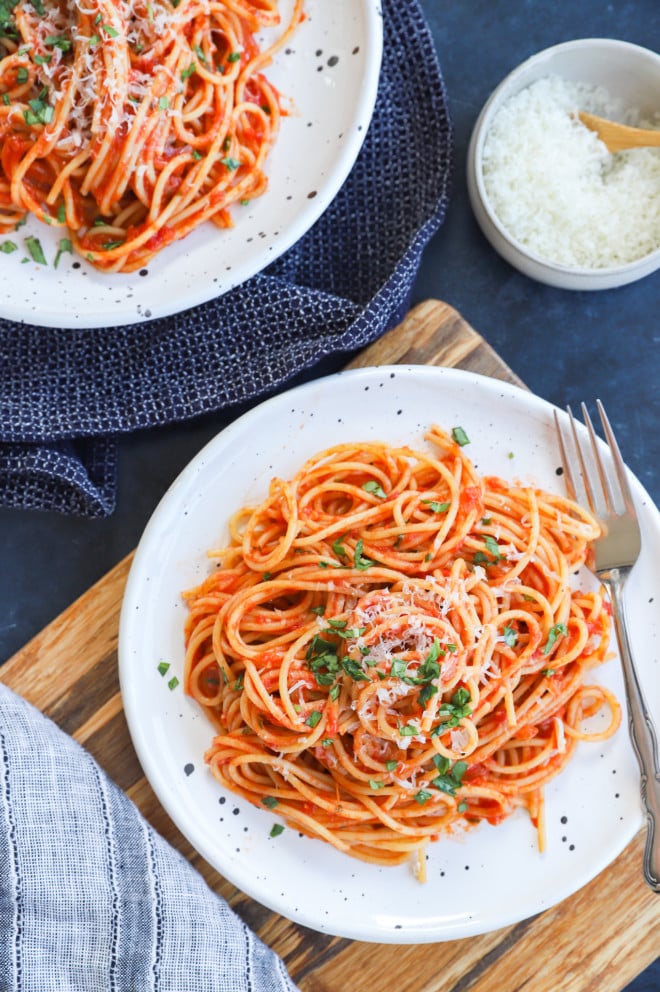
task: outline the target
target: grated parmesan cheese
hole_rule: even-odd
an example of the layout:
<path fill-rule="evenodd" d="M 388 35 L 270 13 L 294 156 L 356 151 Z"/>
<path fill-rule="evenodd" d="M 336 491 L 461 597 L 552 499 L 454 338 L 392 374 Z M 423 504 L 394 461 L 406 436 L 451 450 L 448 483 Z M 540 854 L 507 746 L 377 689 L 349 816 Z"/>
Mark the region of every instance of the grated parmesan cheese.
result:
<path fill-rule="evenodd" d="M 629 263 L 660 247 L 660 149 L 640 148 L 610 154 L 600 139 L 574 116 L 580 109 L 634 126 L 660 128 L 660 120 L 642 121 L 637 111 L 612 98 L 604 89 L 551 76 L 538 80 L 505 102 L 496 114 L 485 138 L 483 153 L 483 178 L 490 202 L 501 223 L 521 243 L 542 258 L 571 267 L 598 269 Z"/>

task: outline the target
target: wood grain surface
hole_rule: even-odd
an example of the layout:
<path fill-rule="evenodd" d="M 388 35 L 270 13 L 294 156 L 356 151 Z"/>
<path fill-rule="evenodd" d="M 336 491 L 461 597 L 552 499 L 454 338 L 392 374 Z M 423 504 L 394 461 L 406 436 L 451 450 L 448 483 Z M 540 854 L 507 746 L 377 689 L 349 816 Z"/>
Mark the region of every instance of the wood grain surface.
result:
<path fill-rule="evenodd" d="M 207 881 L 283 959 L 302 992 L 511 992 L 618 992 L 659 955 L 660 901 L 643 883 L 641 873 L 642 834 L 637 837 L 614 863 L 575 895 L 536 917 L 480 937 L 435 944 L 403 945 L 371 944 L 330 937 L 292 923 L 245 896 L 200 858 L 169 819 L 146 781 L 130 741 L 118 685 L 117 640 L 120 606 L 131 559 L 129 555 L 4 665 L 0 670 L 0 679 L 30 701 L 88 749 L 116 783 L 123 788 L 154 827 L 189 859 Z M 522 385 L 487 343 L 448 305 L 431 299 L 414 308 L 402 323 L 350 362 L 352 367 L 401 363 L 455 366 Z"/>

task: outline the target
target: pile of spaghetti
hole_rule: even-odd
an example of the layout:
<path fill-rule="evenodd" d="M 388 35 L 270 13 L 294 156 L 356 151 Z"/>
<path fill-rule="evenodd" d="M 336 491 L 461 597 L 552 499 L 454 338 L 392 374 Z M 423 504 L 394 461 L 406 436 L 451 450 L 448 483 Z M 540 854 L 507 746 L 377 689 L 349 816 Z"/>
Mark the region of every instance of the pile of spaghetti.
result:
<path fill-rule="evenodd" d="M 599 524 L 569 499 L 477 474 L 463 450 L 468 439 L 459 427 L 450 435 L 433 426 L 427 434 L 428 452 L 368 443 L 338 445 L 309 460 L 291 481 L 274 479 L 262 505 L 241 509 L 231 521 L 231 545 L 213 552 L 218 566 L 198 588 L 187 592 L 185 689 L 206 709 L 218 731 L 205 757 L 219 783 L 306 833 L 366 861 L 396 865 L 415 852 L 423 871 L 424 846 L 457 824 L 500 821 L 521 806 L 528 809 L 543 838 L 543 786 L 566 765 L 580 739 L 598 740 L 613 734 L 621 720 L 618 702 L 605 688 L 585 683 L 585 672 L 606 659 L 611 617 L 599 591 L 574 591 L 569 582 L 599 532 Z M 602 710 L 595 727 L 588 733 L 583 722 Z"/>
<path fill-rule="evenodd" d="M 30 212 L 45 223 L 69 229 L 72 248 L 101 270 L 131 272 L 145 265 L 160 249 L 184 236 L 208 219 L 222 228 L 231 225 L 230 206 L 259 196 L 266 188 L 265 161 L 278 133 L 282 109 L 278 95 L 263 73 L 275 50 L 284 44 L 303 17 L 302 0 L 295 0 L 292 17 L 270 49 L 260 51 L 254 32 L 280 23 L 277 0 L 0 0 L 0 232 L 14 229 Z"/>

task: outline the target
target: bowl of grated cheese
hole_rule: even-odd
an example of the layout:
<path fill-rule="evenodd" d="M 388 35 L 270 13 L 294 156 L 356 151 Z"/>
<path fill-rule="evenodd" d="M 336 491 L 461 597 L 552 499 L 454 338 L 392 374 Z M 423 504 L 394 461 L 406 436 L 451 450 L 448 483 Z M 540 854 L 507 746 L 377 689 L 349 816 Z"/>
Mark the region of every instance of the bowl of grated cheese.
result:
<path fill-rule="evenodd" d="M 565 42 L 536 54 L 514 69 L 491 94 L 475 124 L 468 149 L 467 182 L 471 205 L 482 232 L 499 254 L 525 275 L 549 285 L 569 290 L 595 290 L 623 286 L 660 269 L 660 148 L 637 148 L 613 154 L 576 116 L 580 110 L 633 126 L 660 129 L 660 55 L 637 45 L 613 39 L 593 38 Z"/>

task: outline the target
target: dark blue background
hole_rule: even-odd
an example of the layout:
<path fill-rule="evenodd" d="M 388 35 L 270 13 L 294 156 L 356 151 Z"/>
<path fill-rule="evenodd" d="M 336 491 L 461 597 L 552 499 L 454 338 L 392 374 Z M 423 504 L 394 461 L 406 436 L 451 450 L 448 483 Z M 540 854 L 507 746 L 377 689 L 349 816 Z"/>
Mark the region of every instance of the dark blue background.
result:
<path fill-rule="evenodd" d="M 533 391 L 560 406 L 585 400 L 591 407 L 597 395 L 604 400 L 628 462 L 656 502 L 660 502 L 660 272 L 626 288 L 592 293 L 564 292 L 532 282 L 499 258 L 482 236 L 470 210 L 465 183 L 465 155 L 472 126 L 489 93 L 512 68 L 534 52 L 568 39 L 593 36 L 621 38 L 660 51 L 660 3 L 656 0 L 578 0 L 572 3 L 544 0 L 421 0 L 441 60 L 455 130 L 456 166 L 452 199 L 446 222 L 426 250 L 411 302 L 434 296 L 452 305 L 476 328 Z M 90 521 L 37 512 L 0 510 L 0 661 L 4 661 L 135 546 L 150 515 L 168 485 L 199 448 L 241 410 L 180 426 L 146 432 L 121 440 L 118 508 L 110 519 Z M 637 992 L 660 992 L 660 961 L 629 986 Z"/>

